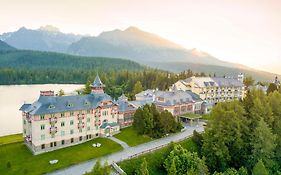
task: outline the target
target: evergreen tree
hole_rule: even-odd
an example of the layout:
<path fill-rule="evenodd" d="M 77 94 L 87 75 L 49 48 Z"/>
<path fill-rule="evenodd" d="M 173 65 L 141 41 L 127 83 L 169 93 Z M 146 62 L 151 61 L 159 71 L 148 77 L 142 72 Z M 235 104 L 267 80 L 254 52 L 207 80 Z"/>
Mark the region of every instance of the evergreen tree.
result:
<path fill-rule="evenodd" d="M 243 162 L 246 158 L 242 157 L 245 156 L 242 154 L 245 143 L 243 139 L 243 133 L 247 132 L 246 122 L 246 118 L 244 116 L 244 111 L 242 106 L 237 100 L 232 102 L 220 103 L 213 108 L 211 115 L 212 120 L 208 122 L 203 138 L 202 154 L 206 157 L 206 161 L 209 168 L 213 171 L 224 171 L 231 166 L 235 168 L 238 168 L 242 166 Z"/>
<path fill-rule="evenodd" d="M 260 160 L 264 160 L 266 164 L 267 167 L 270 168 L 274 165 L 272 159 L 274 155 L 274 152 L 276 145 L 275 143 L 276 137 L 272 132 L 271 128 L 269 128 L 267 124 L 264 121 L 262 117 L 258 123 L 258 125 L 256 128 L 253 132 L 253 137 L 251 138 L 252 152 L 251 157 L 250 164 L 253 165 Z"/>
<path fill-rule="evenodd" d="M 138 134 L 144 134 L 145 132 L 145 128 L 146 126 L 145 121 L 143 117 L 143 110 L 142 108 L 138 108 L 135 113 L 134 116 L 133 126 L 134 128 Z"/>
<path fill-rule="evenodd" d="M 177 173 L 175 162 L 175 161 L 173 158 L 172 163 L 169 169 L 168 174 L 169 175 L 176 175 Z"/>
<path fill-rule="evenodd" d="M 173 150 L 170 153 L 164 162 L 164 166 L 167 172 L 169 172 L 174 171 L 172 165 L 175 164 L 176 168 L 177 175 L 196 174 L 205 175 L 209 174 L 207 166 L 205 165 L 205 161 L 204 159 L 200 159 L 197 153 L 192 153 L 183 148 L 181 145 L 175 145 Z"/>
<path fill-rule="evenodd" d="M 267 93 L 268 95 L 273 92 L 278 90 L 278 86 L 277 88 L 276 84 L 272 83 L 270 83 L 269 88 L 268 86 Z"/>
<path fill-rule="evenodd" d="M 152 134 L 153 126 L 154 128 L 153 123 L 153 116 L 149 109 L 149 105 L 145 105 L 147 106 L 144 106 L 143 110 L 143 114 L 142 116 L 145 124 L 144 133 L 150 135 Z"/>
<path fill-rule="evenodd" d="M 133 93 L 135 94 L 140 93 L 143 89 L 143 87 L 140 81 L 137 81 L 134 87 Z"/>
<path fill-rule="evenodd" d="M 149 175 L 149 172 L 147 168 L 147 162 L 145 158 L 144 158 L 139 170 L 137 174 L 138 175 Z"/>
<path fill-rule="evenodd" d="M 265 166 L 264 165 L 262 160 L 259 160 L 254 167 L 252 173 L 252 175 L 269 175 L 269 174 Z"/>
<path fill-rule="evenodd" d="M 58 93 L 58 96 L 62 96 L 66 94 L 65 93 L 63 89 L 60 89 Z"/>
<path fill-rule="evenodd" d="M 244 78 L 243 82 L 246 87 L 247 90 L 250 86 L 254 85 L 255 80 L 250 76 L 248 76 Z"/>

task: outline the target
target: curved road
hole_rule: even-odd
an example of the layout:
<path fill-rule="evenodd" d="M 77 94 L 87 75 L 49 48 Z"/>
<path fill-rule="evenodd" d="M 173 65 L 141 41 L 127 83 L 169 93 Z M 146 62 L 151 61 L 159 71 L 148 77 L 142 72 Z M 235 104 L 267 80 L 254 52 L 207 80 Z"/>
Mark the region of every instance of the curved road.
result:
<path fill-rule="evenodd" d="M 152 149 L 156 149 L 159 147 L 165 146 L 171 142 L 178 142 L 192 135 L 194 130 L 200 132 L 204 131 L 203 123 L 201 121 L 198 126 L 190 127 L 192 126 L 186 126 L 186 130 L 182 132 L 171 135 L 170 136 L 159 139 L 149 142 L 132 147 L 127 148 L 122 151 L 118 152 L 102 157 L 99 158 L 103 164 L 106 160 L 110 165 L 113 162 L 119 162 L 123 160 L 128 159 L 137 155 L 140 154 L 144 153 Z M 92 159 L 92 160 L 78 164 L 59 170 L 49 173 L 49 175 L 82 175 L 86 172 L 91 170 L 95 163 L 97 159 Z"/>

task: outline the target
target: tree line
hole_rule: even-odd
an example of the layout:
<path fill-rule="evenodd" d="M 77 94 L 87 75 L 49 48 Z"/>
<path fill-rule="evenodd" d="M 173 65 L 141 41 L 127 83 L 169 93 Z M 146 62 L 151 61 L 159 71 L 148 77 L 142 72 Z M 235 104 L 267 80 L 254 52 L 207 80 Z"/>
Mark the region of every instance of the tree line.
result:
<path fill-rule="evenodd" d="M 142 108 L 138 108 L 134 114 L 134 118 L 133 127 L 138 134 L 143 135 L 147 135 L 154 138 L 159 138 L 165 136 L 166 134 L 173 133 L 180 131 L 182 127 L 181 123 L 176 121 L 174 116 L 169 112 L 167 111 L 159 112 L 154 104 L 150 105 L 146 105 Z"/>

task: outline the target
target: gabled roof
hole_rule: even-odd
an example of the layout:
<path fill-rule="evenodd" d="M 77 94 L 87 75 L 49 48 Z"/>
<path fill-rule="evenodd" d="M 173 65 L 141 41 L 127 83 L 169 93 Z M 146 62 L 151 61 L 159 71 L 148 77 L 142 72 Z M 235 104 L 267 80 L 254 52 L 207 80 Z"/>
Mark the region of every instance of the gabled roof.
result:
<path fill-rule="evenodd" d="M 104 93 L 100 94 L 91 94 L 80 96 L 81 95 L 69 96 L 40 96 L 38 100 L 32 104 L 26 105 L 28 104 L 24 104 L 20 109 L 21 111 L 28 112 L 32 115 L 37 115 L 55 113 L 65 112 L 69 111 L 84 110 L 93 109 L 97 108 L 100 104 L 102 102 L 108 101 L 112 101 L 112 98 L 108 95 Z"/>
<path fill-rule="evenodd" d="M 136 106 L 135 108 L 132 104 L 128 103 L 128 101 L 118 101 L 117 103 L 118 107 L 118 111 L 120 112 L 131 111 L 135 111 L 136 110 Z"/>
<path fill-rule="evenodd" d="M 196 86 L 201 87 L 242 87 L 245 85 L 242 82 L 235 78 L 230 78 L 212 77 L 191 77 L 184 80 L 183 81 L 186 86 L 187 83 L 194 82 Z"/>
<path fill-rule="evenodd" d="M 100 79 L 99 75 L 97 73 L 97 76 L 96 76 L 94 81 L 91 85 L 91 87 L 105 87 L 105 86 Z"/>

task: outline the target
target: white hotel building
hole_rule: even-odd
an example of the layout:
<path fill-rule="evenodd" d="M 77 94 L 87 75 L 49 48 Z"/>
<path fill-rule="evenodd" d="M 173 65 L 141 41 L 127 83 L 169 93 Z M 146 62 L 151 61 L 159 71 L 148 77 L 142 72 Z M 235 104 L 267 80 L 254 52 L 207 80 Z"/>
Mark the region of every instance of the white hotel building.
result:
<path fill-rule="evenodd" d="M 34 154 L 38 154 L 81 143 L 96 137 L 115 134 L 115 133 L 119 132 L 120 128 L 118 121 L 124 121 L 124 110 L 119 116 L 118 103 L 114 102 L 110 96 L 103 92 L 105 86 L 101 81 L 98 75 L 91 86 L 92 88 L 92 93 L 87 95 L 65 96 L 54 96 L 54 91 L 42 91 L 38 100 L 32 104 L 23 104 L 20 110 L 22 111 L 23 127 L 23 133 L 25 144 L 31 149 Z M 130 113 L 133 109 L 130 106 Z"/>
<path fill-rule="evenodd" d="M 243 78 L 244 78 L 243 74 L 239 74 L 238 78 L 229 78 L 207 77 L 191 77 L 184 80 L 180 80 L 175 83 L 174 86 L 176 89 L 186 91 L 191 91 L 199 95 L 201 99 L 207 102 L 209 106 L 212 106 L 219 102 L 229 101 L 237 99 L 243 99 L 245 95 L 245 87 L 243 83 Z"/>

